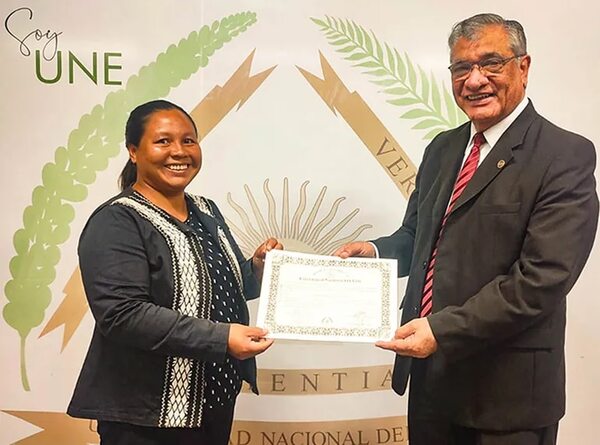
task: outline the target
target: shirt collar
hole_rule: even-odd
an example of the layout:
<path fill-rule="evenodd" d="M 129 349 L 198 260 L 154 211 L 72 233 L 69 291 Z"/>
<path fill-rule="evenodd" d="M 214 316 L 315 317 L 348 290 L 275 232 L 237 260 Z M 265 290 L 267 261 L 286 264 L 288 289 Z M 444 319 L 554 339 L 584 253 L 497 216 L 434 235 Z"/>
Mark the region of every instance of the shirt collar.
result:
<path fill-rule="evenodd" d="M 483 132 L 485 140 L 490 147 L 493 148 L 503 134 L 508 128 L 513 123 L 526 107 L 528 103 L 528 99 L 525 95 L 523 99 L 511 113 L 499 122 Z M 477 132 L 473 123 L 472 122 L 470 128 L 471 130 L 470 141 L 472 141 L 474 136 Z"/>

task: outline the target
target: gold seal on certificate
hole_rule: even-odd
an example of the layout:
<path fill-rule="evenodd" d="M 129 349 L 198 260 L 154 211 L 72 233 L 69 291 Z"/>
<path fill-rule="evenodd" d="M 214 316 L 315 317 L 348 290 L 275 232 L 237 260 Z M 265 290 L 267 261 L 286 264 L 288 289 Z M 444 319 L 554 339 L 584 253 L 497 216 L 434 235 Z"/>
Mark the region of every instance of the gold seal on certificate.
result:
<path fill-rule="evenodd" d="M 257 325 L 269 329 L 269 338 L 307 340 L 351 342 L 373 342 L 392 338 L 397 327 L 397 261 L 388 259 L 354 258 L 342 259 L 331 256 L 314 255 L 278 250 L 267 252 L 259 305 Z"/>

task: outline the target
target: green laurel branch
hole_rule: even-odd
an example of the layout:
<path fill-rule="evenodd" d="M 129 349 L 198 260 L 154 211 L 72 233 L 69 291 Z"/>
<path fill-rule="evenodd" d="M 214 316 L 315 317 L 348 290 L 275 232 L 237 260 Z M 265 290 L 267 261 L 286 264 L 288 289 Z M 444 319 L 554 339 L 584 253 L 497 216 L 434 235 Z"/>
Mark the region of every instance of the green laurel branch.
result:
<path fill-rule="evenodd" d="M 324 20 L 314 18 L 310 18 L 320 29 L 336 51 L 344 55 L 344 59 L 354 62 L 353 66 L 366 69 L 362 72 L 373 78 L 371 82 L 383 88 L 383 92 L 391 97 L 387 102 L 395 106 L 411 108 L 399 116 L 403 119 L 410 119 L 416 121 L 413 129 L 427 131 L 422 139 L 429 140 L 442 131 L 453 128 L 466 121 L 466 116 L 455 104 L 445 85 L 440 86 L 432 73 L 428 75 L 420 66 L 414 64 L 406 53 L 402 55 L 386 43 L 381 44 L 373 31 L 369 32 L 353 21 L 326 16 Z"/>
<path fill-rule="evenodd" d="M 56 148 L 53 161 L 46 164 L 42 171 L 42 183 L 33 190 L 31 204 L 23 211 L 23 226 L 12 236 L 16 255 L 10 260 L 9 267 L 12 279 L 7 282 L 4 289 L 8 302 L 3 309 L 3 316 L 7 323 L 18 332 L 20 339 L 20 358 L 22 383 L 25 390 L 30 391 L 26 368 L 26 340 L 31 330 L 41 324 L 52 297 L 50 286 L 56 275 L 56 267 L 61 257 L 59 245 L 67 241 L 70 235 L 70 225 L 76 216 L 72 203 L 83 201 L 87 196 L 88 186 L 95 182 L 97 172 L 107 169 L 109 160 L 118 154 L 128 113 L 136 105 L 155 98 L 164 97 L 183 80 L 187 79 L 201 67 L 205 67 L 213 53 L 256 22 L 256 13 L 244 12 L 226 17 L 189 34 L 176 45 L 171 45 L 152 62 L 140 69 L 137 75 L 131 75 L 123 89 L 108 94 L 103 105 L 97 105 L 80 119 L 79 126 L 70 133 L 66 146 Z"/>

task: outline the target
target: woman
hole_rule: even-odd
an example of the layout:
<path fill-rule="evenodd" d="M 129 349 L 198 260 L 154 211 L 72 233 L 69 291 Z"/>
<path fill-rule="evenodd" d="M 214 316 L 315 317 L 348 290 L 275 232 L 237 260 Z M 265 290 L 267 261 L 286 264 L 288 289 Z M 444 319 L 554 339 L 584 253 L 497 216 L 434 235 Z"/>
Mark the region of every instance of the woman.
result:
<path fill-rule="evenodd" d="M 126 126 L 126 144 L 130 158 L 121 175 L 122 193 L 100 206 L 92 215 L 82 233 L 78 251 L 85 290 L 96 323 L 91 343 L 68 412 L 71 416 L 97 419 L 101 445 L 124 444 L 227 444 L 232 422 L 235 400 L 244 379 L 257 392 L 254 356 L 266 350 L 272 343 L 262 329 L 247 326 L 249 318 L 245 299 L 257 298 L 266 250 L 283 247 L 272 237 L 259 247 L 251 260 L 245 261 L 215 204 L 206 198 L 189 195 L 183 192 L 201 168 L 201 155 L 195 123 L 183 109 L 167 101 L 157 100 L 139 106 L 132 111 Z"/>

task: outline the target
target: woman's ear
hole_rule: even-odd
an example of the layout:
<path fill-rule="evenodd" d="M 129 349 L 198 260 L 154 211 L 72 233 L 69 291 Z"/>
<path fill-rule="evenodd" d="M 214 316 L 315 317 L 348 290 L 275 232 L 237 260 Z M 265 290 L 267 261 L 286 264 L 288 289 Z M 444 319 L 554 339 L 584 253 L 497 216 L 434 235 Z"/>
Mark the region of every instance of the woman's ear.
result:
<path fill-rule="evenodd" d="M 126 146 L 129 154 L 129 158 L 133 164 L 136 164 L 137 147 L 132 144 L 130 144 Z"/>

